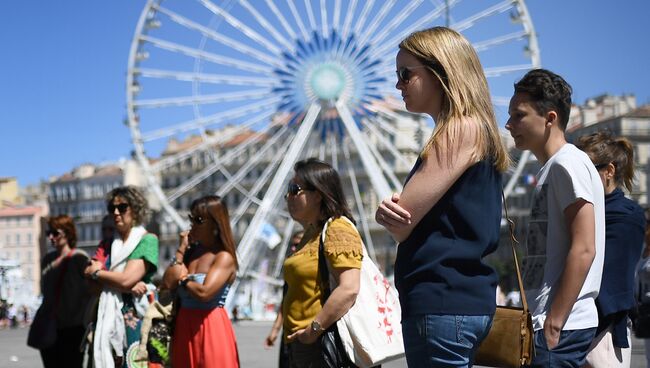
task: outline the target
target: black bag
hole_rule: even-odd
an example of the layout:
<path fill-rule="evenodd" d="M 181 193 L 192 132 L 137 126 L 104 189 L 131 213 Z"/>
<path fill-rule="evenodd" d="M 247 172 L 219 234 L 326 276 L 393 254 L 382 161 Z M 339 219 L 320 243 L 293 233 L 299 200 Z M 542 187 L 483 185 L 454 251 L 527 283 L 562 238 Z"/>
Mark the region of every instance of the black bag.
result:
<path fill-rule="evenodd" d="M 41 350 L 52 347 L 55 345 L 57 338 L 57 330 L 56 315 L 51 309 L 42 307 L 37 310 L 28 334 L 27 345 L 33 348 Z"/>
<path fill-rule="evenodd" d="M 336 323 L 333 323 L 320 337 L 317 343 L 320 343 L 323 362 L 323 367 L 330 368 L 357 368 L 350 360 L 346 353 L 339 335 Z M 320 279 L 322 294 L 321 305 L 324 305 L 331 292 L 329 285 L 329 271 L 327 267 L 322 237 L 319 245 L 318 268 L 318 272 Z"/>
<path fill-rule="evenodd" d="M 639 304 L 636 308 L 632 317 L 633 327 L 634 333 L 637 338 L 650 338 L 650 304 Z"/>
<path fill-rule="evenodd" d="M 321 348 L 321 352 L 323 359 L 323 367 L 332 368 L 344 368 L 355 367 L 349 360 L 346 354 L 337 329 L 336 324 L 335 324 L 329 328 L 320 336 L 319 341 Z"/>

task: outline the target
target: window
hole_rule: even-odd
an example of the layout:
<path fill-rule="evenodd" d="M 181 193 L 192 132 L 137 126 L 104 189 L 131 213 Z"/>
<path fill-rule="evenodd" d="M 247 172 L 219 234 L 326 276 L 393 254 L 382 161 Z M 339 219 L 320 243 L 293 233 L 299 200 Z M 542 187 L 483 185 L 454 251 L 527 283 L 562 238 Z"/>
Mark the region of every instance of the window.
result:
<path fill-rule="evenodd" d="M 29 233 L 27 235 L 27 241 L 28 245 L 31 245 L 32 241 L 32 235 L 33 234 Z"/>
<path fill-rule="evenodd" d="M 30 250 L 31 251 L 27 251 L 27 260 L 28 262 L 32 262 L 32 251 Z M 31 275 L 31 270 L 29 272 Z"/>
<path fill-rule="evenodd" d="M 16 245 L 20 245 L 21 241 L 21 238 L 20 234 L 16 234 L 15 236 L 16 242 L 15 241 Z"/>

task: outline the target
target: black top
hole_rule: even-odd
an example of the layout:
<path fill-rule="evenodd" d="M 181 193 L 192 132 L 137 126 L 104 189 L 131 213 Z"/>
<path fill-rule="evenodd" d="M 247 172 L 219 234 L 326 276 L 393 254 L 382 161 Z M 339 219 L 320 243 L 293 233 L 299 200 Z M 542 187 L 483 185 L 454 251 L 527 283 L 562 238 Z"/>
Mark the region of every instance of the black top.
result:
<path fill-rule="evenodd" d="M 483 257 L 495 251 L 498 246 L 502 204 L 501 196 L 502 177 L 490 160 L 483 160 L 467 169 L 417 225 L 407 239 L 399 245 L 395 266 L 395 283 L 399 293 L 403 316 L 427 314 L 482 315 L 494 314 L 496 308 L 495 295 L 498 276 L 493 268 L 483 262 Z M 422 163 L 419 158 L 405 182 L 407 182 Z"/>

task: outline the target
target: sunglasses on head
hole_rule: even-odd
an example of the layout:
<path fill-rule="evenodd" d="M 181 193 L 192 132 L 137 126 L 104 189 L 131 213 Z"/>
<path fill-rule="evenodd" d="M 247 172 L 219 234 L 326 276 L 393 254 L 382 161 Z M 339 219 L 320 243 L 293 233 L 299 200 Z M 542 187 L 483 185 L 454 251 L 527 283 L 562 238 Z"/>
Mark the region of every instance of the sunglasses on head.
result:
<path fill-rule="evenodd" d="M 295 196 L 304 191 L 308 191 L 308 189 L 306 189 L 302 188 L 299 184 L 293 183 L 289 183 L 287 189 L 287 194 Z"/>
<path fill-rule="evenodd" d="M 45 232 L 47 237 L 51 236 L 53 237 L 57 237 L 63 234 L 64 233 L 60 230 L 56 229 L 51 229 Z"/>
<path fill-rule="evenodd" d="M 127 212 L 129 205 L 128 203 L 122 203 L 115 205 L 111 203 L 112 204 L 108 204 L 107 209 L 109 213 L 113 214 L 116 208 L 120 214 L 123 214 Z"/>
<path fill-rule="evenodd" d="M 200 225 L 204 223 L 206 221 L 200 216 L 193 216 L 192 214 L 188 214 L 188 218 L 191 224 L 194 225 Z"/>

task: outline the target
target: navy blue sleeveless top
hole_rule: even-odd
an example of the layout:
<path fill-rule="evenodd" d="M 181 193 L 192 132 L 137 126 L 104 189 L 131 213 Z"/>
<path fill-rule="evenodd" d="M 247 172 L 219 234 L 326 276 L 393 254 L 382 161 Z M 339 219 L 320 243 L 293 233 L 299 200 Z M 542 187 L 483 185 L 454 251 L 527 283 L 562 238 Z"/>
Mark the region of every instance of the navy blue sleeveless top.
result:
<path fill-rule="evenodd" d="M 498 245 L 500 228 L 502 177 L 490 160 L 483 160 L 468 168 L 428 213 L 420 221 L 406 240 L 399 244 L 395 265 L 395 283 L 398 290 L 403 317 L 426 314 L 479 315 L 494 314 L 496 306 L 495 296 L 498 277 L 494 269 L 482 261 L 483 257 L 495 251 Z M 419 158 L 405 182 L 407 182 L 423 162 Z"/>

